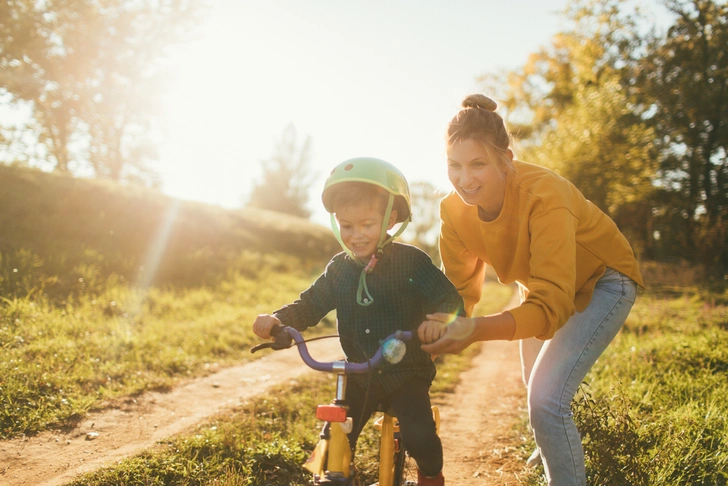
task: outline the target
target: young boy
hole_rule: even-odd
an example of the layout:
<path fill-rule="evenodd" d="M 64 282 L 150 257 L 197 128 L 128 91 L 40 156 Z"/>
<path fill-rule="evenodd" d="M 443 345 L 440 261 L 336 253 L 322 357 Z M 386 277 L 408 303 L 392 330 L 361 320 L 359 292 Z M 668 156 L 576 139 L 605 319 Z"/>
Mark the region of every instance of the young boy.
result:
<path fill-rule="evenodd" d="M 416 330 L 429 313 L 463 314 L 463 302 L 453 285 L 422 251 L 412 246 L 392 242 L 402 231 L 411 218 L 409 188 L 406 180 L 399 170 L 385 161 L 372 158 L 349 159 L 335 167 L 326 182 L 322 197 L 325 208 L 331 215 L 332 228 L 344 251 L 333 257 L 320 277 L 294 302 L 268 315 L 258 315 L 253 325 L 254 332 L 263 339 L 270 339 L 270 331 L 274 324 L 291 326 L 301 331 L 316 324 L 334 308 L 337 312 L 337 325 L 342 348 L 349 362 L 364 362 L 374 354 L 381 340 L 398 330 Z M 444 486 L 442 448 L 432 416 L 429 389 L 436 372 L 430 355 L 421 350 L 418 343 L 409 342 L 404 359 L 395 365 L 386 364 L 371 376 L 351 374 L 347 383 L 346 398 L 354 427 L 348 438 L 353 450 L 363 426 L 375 411 L 378 403 L 385 399 L 393 409 L 399 421 L 404 447 L 419 465 L 419 485 Z M 403 224 L 392 237 L 387 232 L 398 222 Z"/>

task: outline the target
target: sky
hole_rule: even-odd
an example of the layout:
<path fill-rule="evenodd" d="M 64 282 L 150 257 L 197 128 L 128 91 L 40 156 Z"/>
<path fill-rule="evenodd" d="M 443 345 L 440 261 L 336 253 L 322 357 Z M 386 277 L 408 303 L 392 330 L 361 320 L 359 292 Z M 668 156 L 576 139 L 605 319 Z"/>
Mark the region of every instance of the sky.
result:
<path fill-rule="evenodd" d="M 477 79 L 479 75 L 517 68 L 566 25 L 559 14 L 567 0 L 515 0 L 511 2 L 480 0 L 369 0 L 360 3 L 335 0 L 273 0 L 265 2 L 214 0 L 184 44 L 176 48 L 170 61 L 174 76 L 162 100 L 165 108 L 159 161 L 151 165 L 161 176 L 163 193 L 233 209 L 242 206 L 261 175 L 261 163 L 272 156 L 286 126 L 294 126 L 300 144 L 310 137 L 311 149 L 312 190 L 308 207 L 314 221 L 325 223 L 329 220 L 320 203 L 320 192 L 330 169 L 345 159 L 361 156 L 381 157 L 399 167 L 411 183 L 425 180 L 443 191 L 449 190 L 445 167 L 443 135 L 447 122 L 454 116 L 466 94 L 484 91 Z"/>

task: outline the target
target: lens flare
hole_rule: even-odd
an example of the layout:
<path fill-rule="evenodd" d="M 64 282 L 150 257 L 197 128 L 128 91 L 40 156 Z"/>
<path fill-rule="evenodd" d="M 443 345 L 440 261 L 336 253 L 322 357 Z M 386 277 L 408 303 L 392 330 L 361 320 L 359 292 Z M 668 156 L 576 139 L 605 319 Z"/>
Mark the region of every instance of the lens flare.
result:
<path fill-rule="evenodd" d="M 454 315 L 448 316 L 447 327 L 447 331 L 445 337 L 455 340 L 464 340 L 470 337 L 474 330 L 475 323 L 474 319 L 465 318 Z"/>
<path fill-rule="evenodd" d="M 144 264 L 140 269 L 140 276 L 137 288 L 137 293 L 135 301 L 131 306 L 131 314 L 136 315 L 141 312 L 148 291 L 157 273 L 161 261 L 167 248 L 173 227 L 180 209 L 181 201 L 177 199 L 171 199 L 170 204 L 165 213 L 154 239 L 151 244 L 146 257 Z"/>

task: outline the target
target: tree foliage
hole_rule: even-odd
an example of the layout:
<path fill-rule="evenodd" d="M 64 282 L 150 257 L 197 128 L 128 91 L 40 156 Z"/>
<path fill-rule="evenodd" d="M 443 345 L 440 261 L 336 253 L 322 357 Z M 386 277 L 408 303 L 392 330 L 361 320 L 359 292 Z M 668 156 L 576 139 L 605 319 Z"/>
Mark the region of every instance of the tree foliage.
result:
<path fill-rule="evenodd" d="M 247 204 L 248 207 L 267 209 L 306 218 L 310 216 L 310 211 L 306 206 L 308 199 L 308 193 L 312 183 L 314 175 L 310 169 L 311 155 L 311 139 L 307 136 L 299 148 L 295 127 L 291 124 L 286 127 L 272 157 L 262 161 L 263 178 L 253 188 Z"/>
<path fill-rule="evenodd" d="M 155 157 L 148 136 L 161 87 L 161 61 L 165 49 L 180 38 L 182 30 L 190 23 L 194 0 L 8 0 L 0 4 L 0 91 L 10 95 L 10 103 L 30 105 L 33 119 L 20 135 L 26 137 L 31 132 L 45 151 L 44 158 L 52 160 L 57 171 L 69 173 L 76 169 L 92 170 L 97 176 L 117 180 L 133 178 L 144 173 L 146 161 Z"/>
<path fill-rule="evenodd" d="M 728 268 L 725 252 L 728 186 L 725 139 L 728 108 L 728 43 L 726 6 L 712 0 L 667 0 L 666 5 L 677 17 L 665 36 L 644 28 L 648 22 L 636 12 L 628 12 L 626 0 L 571 0 L 564 13 L 570 27 L 553 38 L 550 44 L 531 56 L 527 64 L 515 71 L 481 78 L 485 87 L 501 98 L 511 130 L 520 138 L 521 159 L 550 167 L 572 181 L 591 200 L 611 216 L 624 231 L 639 254 L 649 258 L 664 257 L 677 254 L 694 260 L 697 253 L 709 258 L 704 263 L 717 264 L 724 270 Z"/>
<path fill-rule="evenodd" d="M 645 59 L 640 79 L 644 89 L 641 95 L 644 104 L 650 104 L 655 114 L 652 120 L 656 134 L 655 142 L 659 150 L 660 171 L 658 179 L 662 204 L 659 213 L 659 226 L 673 250 L 686 257 L 697 255 L 708 265 L 728 267 L 728 157 L 728 5 L 709 0 L 668 0 L 665 5 L 676 15 L 676 20 L 667 33 Z"/>
<path fill-rule="evenodd" d="M 651 152 L 652 130 L 641 117 L 630 88 L 630 81 L 638 52 L 643 43 L 636 35 L 635 19 L 620 14 L 621 0 L 571 1 L 565 13 L 571 24 L 570 29 L 555 36 L 549 46 L 532 55 L 524 67 L 508 76 L 504 98 L 510 116 L 521 120 L 514 125 L 516 133 L 526 137 L 521 141 L 522 159 L 552 168 L 576 184 L 589 199 L 617 220 L 627 206 L 634 206 L 649 196 L 653 189 L 651 179 L 655 172 Z M 633 243 L 646 240 L 643 221 L 634 221 L 634 211 L 629 211 L 632 223 L 621 221 L 623 227 L 631 226 Z M 504 86 L 503 81 L 498 78 L 483 79 L 492 86 Z"/>

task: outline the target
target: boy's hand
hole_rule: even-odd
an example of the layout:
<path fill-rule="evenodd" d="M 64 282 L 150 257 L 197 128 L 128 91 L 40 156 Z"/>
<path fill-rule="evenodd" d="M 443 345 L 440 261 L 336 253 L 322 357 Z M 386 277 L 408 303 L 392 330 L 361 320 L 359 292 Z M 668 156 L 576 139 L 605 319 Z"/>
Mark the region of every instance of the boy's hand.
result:
<path fill-rule="evenodd" d="M 253 324 L 253 330 L 256 335 L 263 339 L 271 339 L 270 330 L 276 325 L 283 325 L 278 318 L 272 315 L 262 314 L 258 315 Z"/>
<path fill-rule="evenodd" d="M 433 355 L 440 354 L 457 354 L 470 345 L 473 341 L 472 334 L 474 329 L 475 323 L 474 319 L 465 317 L 441 313 L 427 315 L 428 320 L 423 322 L 418 329 L 418 335 L 422 343 L 421 349 Z M 436 341 L 425 341 L 431 339 L 437 337 Z M 438 331 L 442 328 L 442 332 Z"/>
<path fill-rule="evenodd" d="M 447 329 L 447 323 L 438 321 L 429 320 L 423 322 L 418 328 L 418 336 L 422 344 L 429 344 L 438 341 L 445 333 Z"/>

